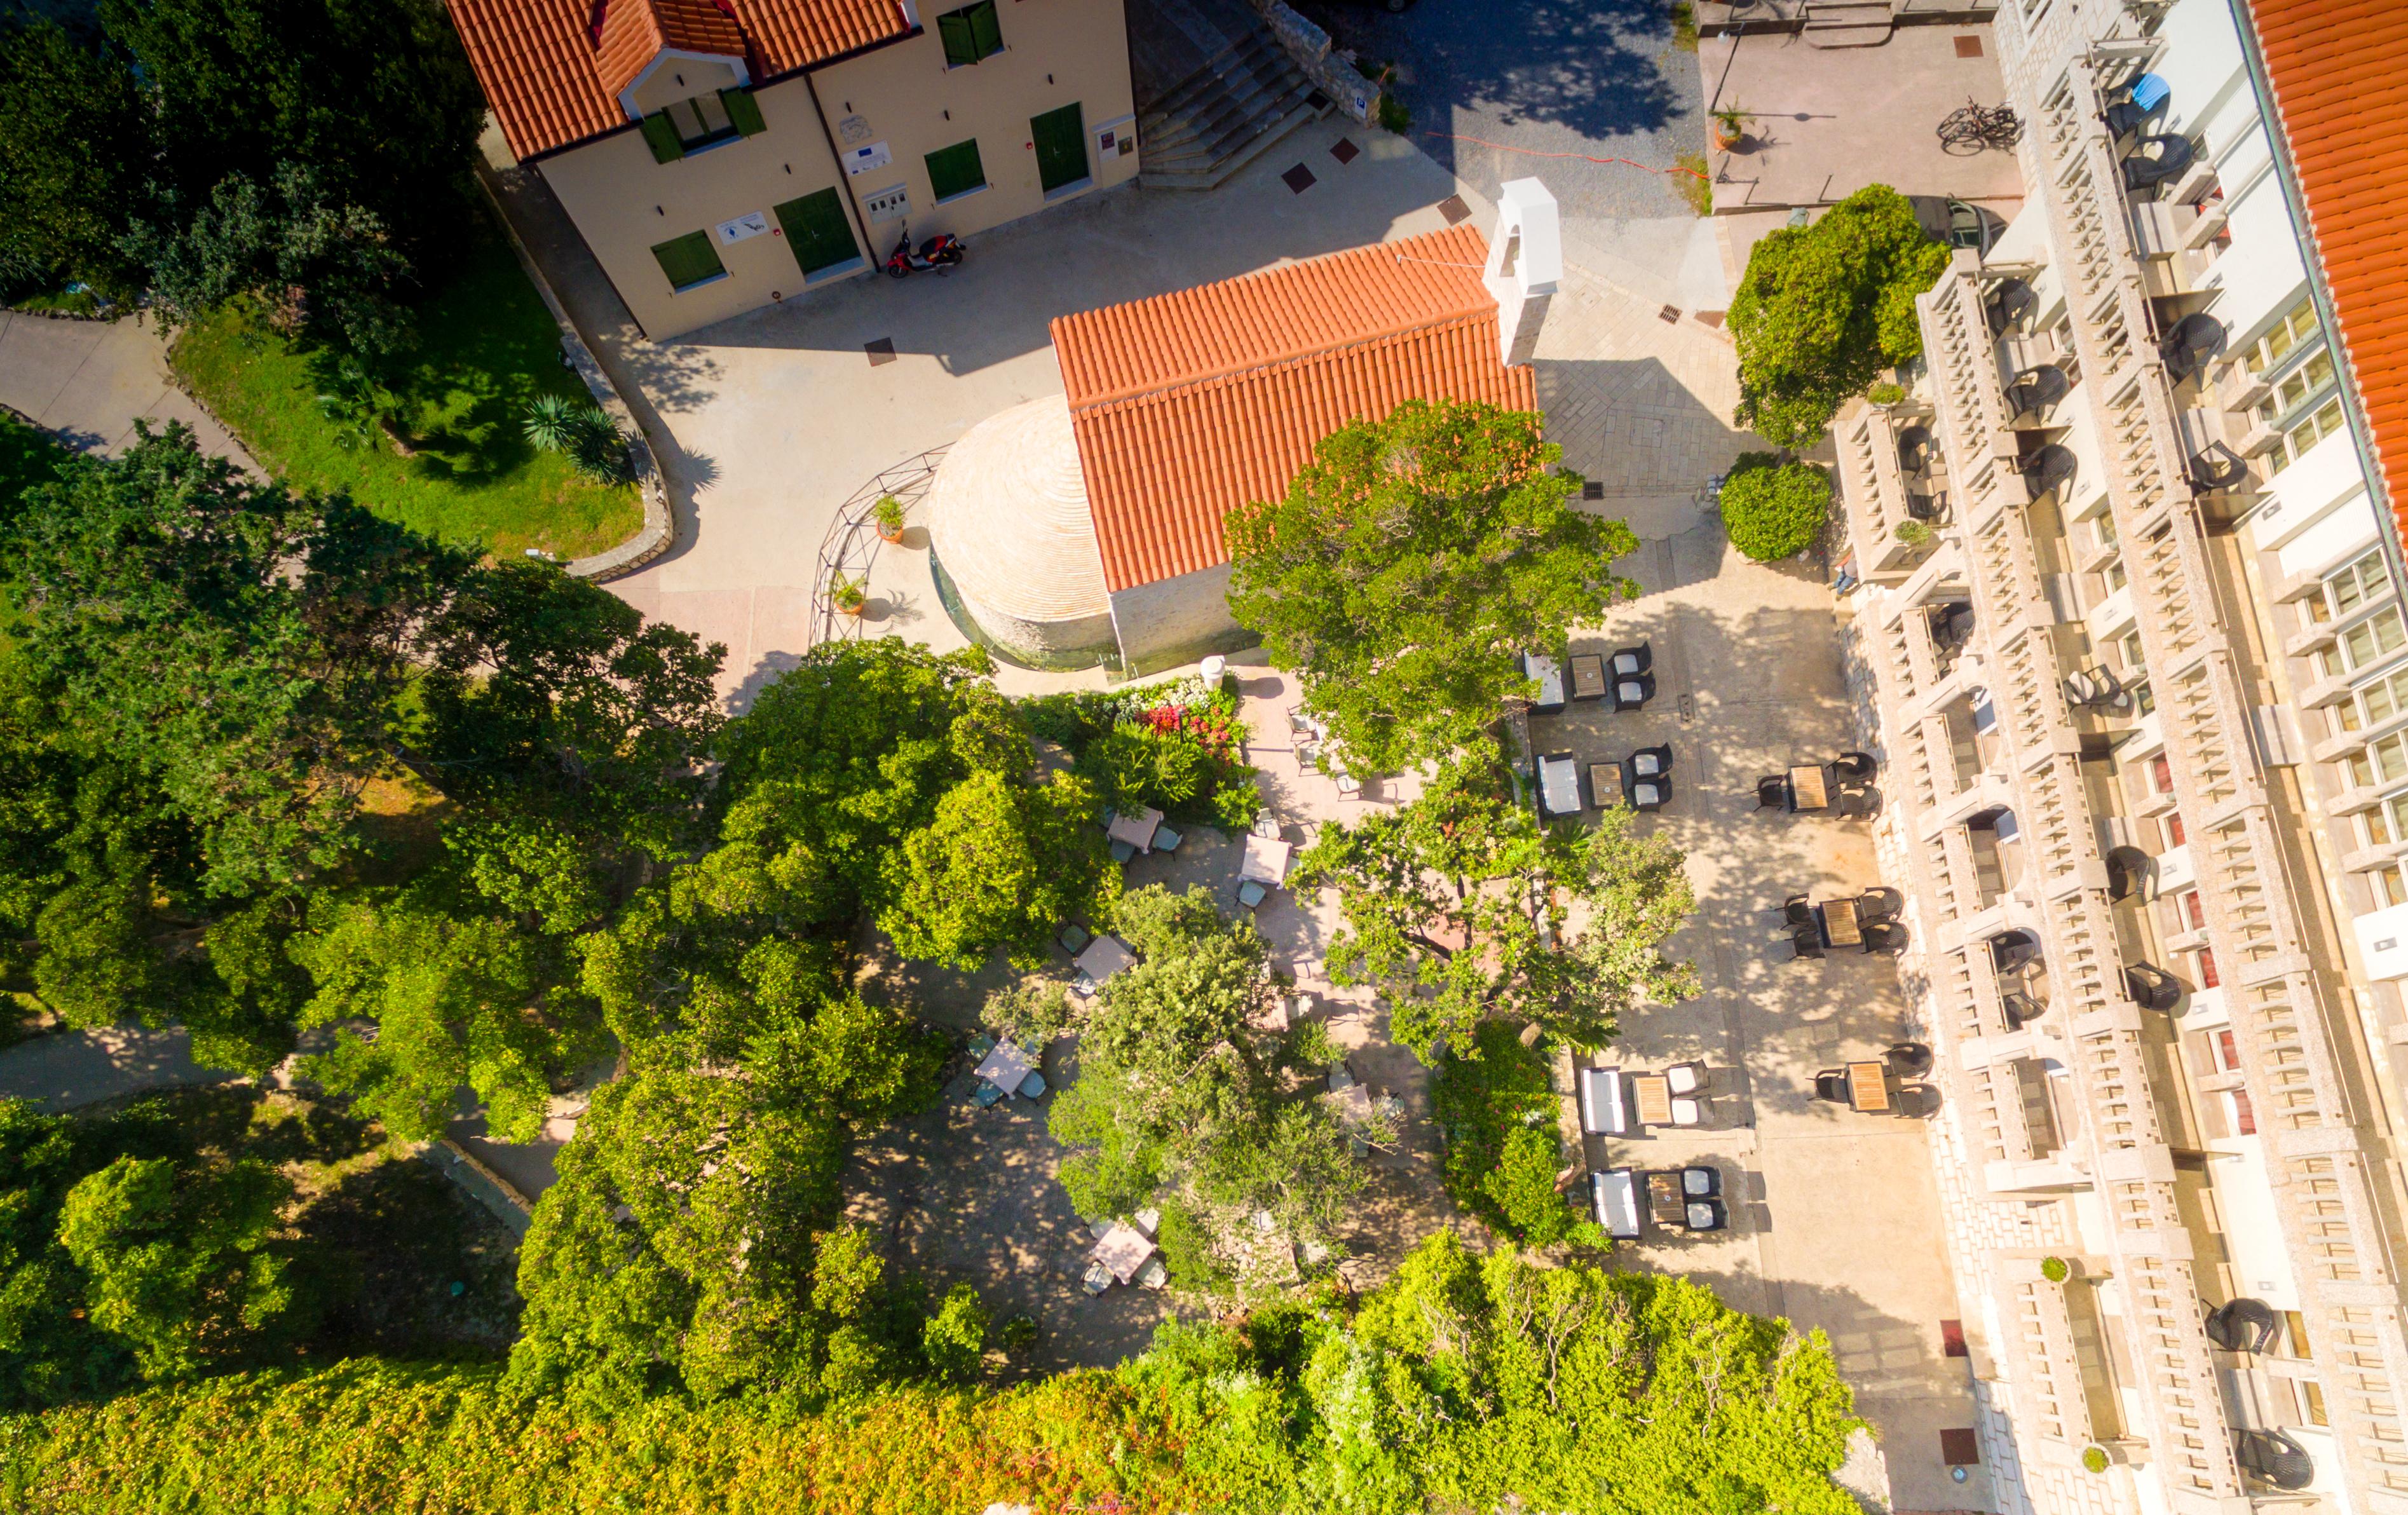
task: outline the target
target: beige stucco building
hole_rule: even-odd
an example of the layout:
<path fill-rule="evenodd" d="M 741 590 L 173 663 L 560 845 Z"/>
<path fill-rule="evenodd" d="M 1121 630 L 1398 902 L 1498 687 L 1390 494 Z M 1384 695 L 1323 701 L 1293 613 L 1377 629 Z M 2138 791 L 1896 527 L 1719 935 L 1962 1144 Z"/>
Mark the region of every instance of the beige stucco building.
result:
<path fill-rule="evenodd" d="M 450 8 L 508 143 L 553 190 L 647 336 L 661 340 L 836 280 L 877 271 L 908 225 L 915 242 L 942 232 L 966 236 L 1134 178 L 1138 165 L 1123 0 L 454 0 Z"/>

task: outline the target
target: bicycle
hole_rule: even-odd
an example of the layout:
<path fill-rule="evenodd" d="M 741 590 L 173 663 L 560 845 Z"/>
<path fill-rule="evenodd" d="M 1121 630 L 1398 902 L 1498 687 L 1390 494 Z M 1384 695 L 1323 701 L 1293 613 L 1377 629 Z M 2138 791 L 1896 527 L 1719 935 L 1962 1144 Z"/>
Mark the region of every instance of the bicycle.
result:
<path fill-rule="evenodd" d="M 2024 125 L 2010 106 L 1985 107 L 1972 100 L 1949 115 L 1936 128 L 1943 149 L 1955 152 L 2013 148 L 2018 141 Z"/>

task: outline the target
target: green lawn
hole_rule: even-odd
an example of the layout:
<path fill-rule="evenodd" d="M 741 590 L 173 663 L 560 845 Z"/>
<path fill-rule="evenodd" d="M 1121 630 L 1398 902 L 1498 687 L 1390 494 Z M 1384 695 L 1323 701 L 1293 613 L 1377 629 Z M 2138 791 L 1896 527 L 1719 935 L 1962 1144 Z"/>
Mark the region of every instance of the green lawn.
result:
<path fill-rule="evenodd" d="M 535 547 L 569 559 L 613 547 L 640 529 L 643 507 L 634 486 L 597 486 L 580 476 L 564 457 L 536 451 L 520 434 L 525 402 L 547 391 L 583 397 L 583 386 L 560 362 L 558 329 L 500 233 L 481 217 L 466 231 L 479 240 L 460 269 L 418 312 L 420 344 L 395 386 L 408 405 L 402 422 L 416 454 L 405 459 L 388 445 L 347 447 L 345 434 L 321 413 L 312 363 L 244 307 L 229 307 L 185 329 L 175 346 L 172 364 L 189 385 L 267 467 L 295 486 L 344 493 L 384 516 L 447 540 L 478 540 L 502 557 Z"/>

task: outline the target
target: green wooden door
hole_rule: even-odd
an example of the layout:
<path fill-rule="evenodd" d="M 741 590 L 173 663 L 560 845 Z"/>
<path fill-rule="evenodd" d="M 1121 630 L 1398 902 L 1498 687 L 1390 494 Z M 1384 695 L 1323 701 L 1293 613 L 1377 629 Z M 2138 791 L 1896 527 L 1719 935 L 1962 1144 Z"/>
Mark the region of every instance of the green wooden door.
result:
<path fill-rule="evenodd" d="M 1042 189 L 1046 193 L 1090 177 L 1081 105 L 1074 103 L 1030 120 Z"/>
<path fill-rule="evenodd" d="M 860 254 L 837 189 L 830 188 L 774 206 L 774 211 L 791 250 L 806 276 L 852 261 Z"/>

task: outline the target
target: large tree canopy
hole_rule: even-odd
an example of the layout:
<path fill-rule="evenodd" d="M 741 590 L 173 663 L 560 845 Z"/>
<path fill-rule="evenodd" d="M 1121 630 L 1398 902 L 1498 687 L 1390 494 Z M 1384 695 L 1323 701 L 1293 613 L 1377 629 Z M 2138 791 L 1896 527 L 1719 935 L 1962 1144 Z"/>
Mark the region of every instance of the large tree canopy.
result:
<path fill-rule="evenodd" d="M 1364 772 L 1399 770 L 1460 748 L 1496 720 L 1504 699 L 1528 691 L 1516 659 L 1524 650 L 1562 650 L 1569 629 L 1638 592 L 1612 565 L 1638 546 L 1628 526 L 1579 509 L 1580 477 L 1553 469 L 1561 450 L 1540 439 L 1541 417 L 1481 405 L 1407 402 L 1379 424 L 1357 421 L 1323 439 L 1283 499 L 1234 510 L 1226 524 L 1233 563 L 1229 607 L 1238 622 L 1261 635 L 1275 665 L 1299 673 L 1308 705 L 1326 720 L 1349 762 Z"/>
<path fill-rule="evenodd" d="M 1389 997 L 1393 1036 L 1427 1061 L 1442 1038 L 1457 1055 L 1477 1055 L 1471 1032 L 1491 1015 L 1530 1022 L 1582 1046 L 1610 1041 L 1620 1016 L 1641 1002 L 1670 1002 L 1697 993 L 1695 967 L 1665 959 L 1662 946 L 1695 907 L 1681 851 L 1659 836 L 1633 836 L 1627 809 L 1603 810 L 1594 829 L 1543 825 L 1504 788 L 1493 765 L 1469 754 L 1443 768 L 1416 801 L 1391 810 L 1374 810 L 1354 824 L 1329 823 L 1297 861 L 1296 888 L 1337 887 L 1342 923 L 1326 958 L 1333 982 L 1376 984 Z"/>
<path fill-rule="evenodd" d="M 1293 1092 L 1286 1075 L 1292 1045 L 1263 1025 L 1277 988 L 1267 971 L 1267 946 L 1248 922 L 1226 921 L 1201 887 L 1180 896 L 1154 886 L 1122 898 L 1115 922 L 1141 960 L 1105 983 L 1081 1034 L 1079 1078 L 1056 1100 L 1049 1126 L 1057 1139 L 1079 1150 L 1062 1163 L 1061 1180 L 1082 1215 L 1113 1215 L 1158 1205 L 1189 1215 L 1244 1217 L 1267 1210 L 1283 1234 L 1303 1241 L 1325 1241 L 1364 1180 L 1336 1121 L 1320 1103 Z"/>
<path fill-rule="evenodd" d="M 1883 368 L 1909 362 L 1922 351 L 1914 301 L 1933 285 L 1949 263 L 1949 249 L 1927 236 L 1904 197 L 1885 185 L 1860 189 L 1808 226 L 1777 228 L 1756 245 L 1727 315 L 1740 360 L 1742 395 L 1736 421 L 1781 447 L 1804 448 L 1819 437 L 1843 402 L 1865 390 Z"/>
<path fill-rule="evenodd" d="M 151 168 L 147 117 L 123 54 L 45 20 L 13 26 L 0 21 L 0 295 L 81 280 L 122 301 L 138 293 L 142 275 L 120 244 L 128 212 L 138 203 Z"/>

